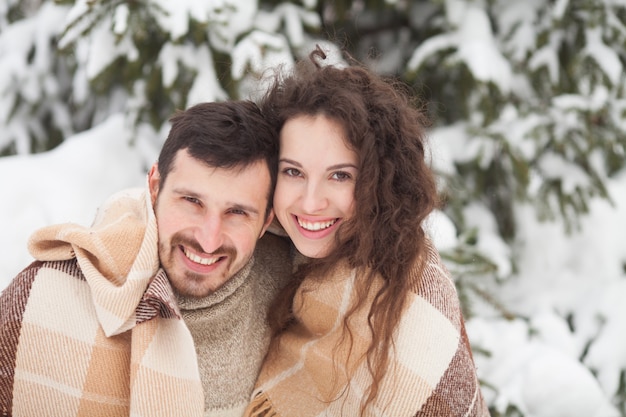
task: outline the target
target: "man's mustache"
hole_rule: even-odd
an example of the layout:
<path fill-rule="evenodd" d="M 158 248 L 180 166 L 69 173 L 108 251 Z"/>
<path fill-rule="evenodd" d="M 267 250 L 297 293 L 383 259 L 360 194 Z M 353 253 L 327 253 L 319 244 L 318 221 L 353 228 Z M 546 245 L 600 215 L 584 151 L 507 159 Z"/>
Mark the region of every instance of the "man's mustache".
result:
<path fill-rule="evenodd" d="M 226 256 L 234 258 L 237 252 L 235 248 L 231 246 L 223 245 L 219 247 L 215 250 L 211 252 L 205 252 L 201 246 L 195 239 L 191 239 L 184 236 L 174 235 L 171 242 L 172 246 L 183 246 L 191 249 L 199 254 L 203 254 L 209 256 Z"/>

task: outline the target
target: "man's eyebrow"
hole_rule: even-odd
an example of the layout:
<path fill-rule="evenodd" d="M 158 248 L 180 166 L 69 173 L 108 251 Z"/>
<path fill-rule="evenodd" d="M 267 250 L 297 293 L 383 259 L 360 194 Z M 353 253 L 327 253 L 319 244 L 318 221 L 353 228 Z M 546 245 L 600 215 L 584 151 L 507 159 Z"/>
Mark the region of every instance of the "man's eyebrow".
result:
<path fill-rule="evenodd" d="M 175 187 L 177 188 L 173 188 L 172 192 L 175 194 L 187 196 L 196 198 L 200 198 L 202 197 L 198 193 L 186 188 L 182 187 Z"/>
<path fill-rule="evenodd" d="M 259 215 L 260 211 L 253 205 L 243 203 L 231 202 L 226 202 L 226 206 L 230 209 L 242 210 L 251 214 L 255 215 Z M 198 193 L 190 190 L 183 187 L 173 189 L 174 194 L 182 195 L 194 198 L 201 200 L 207 200 L 207 196 Z"/>
<path fill-rule="evenodd" d="M 249 205 L 238 203 L 234 203 L 230 205 L 232 209 L 235 209 L 244 211 L 252 214 L 257 215 L 259 214 L 259 210 L 256 207 Z"/>

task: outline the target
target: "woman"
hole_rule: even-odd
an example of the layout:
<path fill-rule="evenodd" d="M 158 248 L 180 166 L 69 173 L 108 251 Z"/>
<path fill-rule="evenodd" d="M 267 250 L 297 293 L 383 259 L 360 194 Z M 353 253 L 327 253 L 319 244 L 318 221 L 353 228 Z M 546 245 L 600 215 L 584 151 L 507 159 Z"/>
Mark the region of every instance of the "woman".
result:
<path fill-rule="evenodd" d="M 454 284 L 422 227 L 424 220 L 437 204 L 436 182 L 425 159 L 424 118 L 401 90 L 357 65 L 343 69 L 321 65 L 326 56 L 319 48 L 311 54 L 311 62 L 300 62 L 289 76 L 278 79 L 260 105 L 280 133 L 279 175 L 274 200 L 275 214 L 302 257 L 293 285 L 278 299 L 270 319 L 275 334 L 247 413 L 252 416 L 489 416 L 481 394 Z"/>

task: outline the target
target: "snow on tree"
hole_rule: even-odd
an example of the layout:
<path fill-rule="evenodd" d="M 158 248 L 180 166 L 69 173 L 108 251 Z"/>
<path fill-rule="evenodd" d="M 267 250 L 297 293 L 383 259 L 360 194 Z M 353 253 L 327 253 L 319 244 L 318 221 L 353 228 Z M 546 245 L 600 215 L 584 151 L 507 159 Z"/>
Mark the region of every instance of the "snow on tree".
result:
<path fill-rule="evenodd" d="M 22 154 L 46 150 L 52 148 L 73 132 L 72 119 L 70 110 L 66 103 L 70 93 L 67 79 L 70 70 L 65 59 L 56 54 L 55 43 L 59 33 L 58 21 L 63 19 L 68 7 L 49 2 L 40 3 L 35 1 L 21 3 L 16 0 L 7 0 L 0 7 L 0 60 L 2 64 L 0 72 L 0 123 L 4 127 L 0 131 L 0 155 L 17 153 Z"/>

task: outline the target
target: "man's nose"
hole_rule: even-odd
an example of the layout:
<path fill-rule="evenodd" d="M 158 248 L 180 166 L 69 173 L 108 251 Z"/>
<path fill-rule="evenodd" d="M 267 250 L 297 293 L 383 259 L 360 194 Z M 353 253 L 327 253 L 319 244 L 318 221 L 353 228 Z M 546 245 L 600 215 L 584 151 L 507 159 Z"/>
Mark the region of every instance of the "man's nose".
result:
<path fill-rule="evenodd" d="M 222 246 L 224 240 L 222 219 L 218 216 L 212 215 L 204 216 L 203 222 L 196 228 L 196 239 L 205 253 L 212 253 Z"/>

